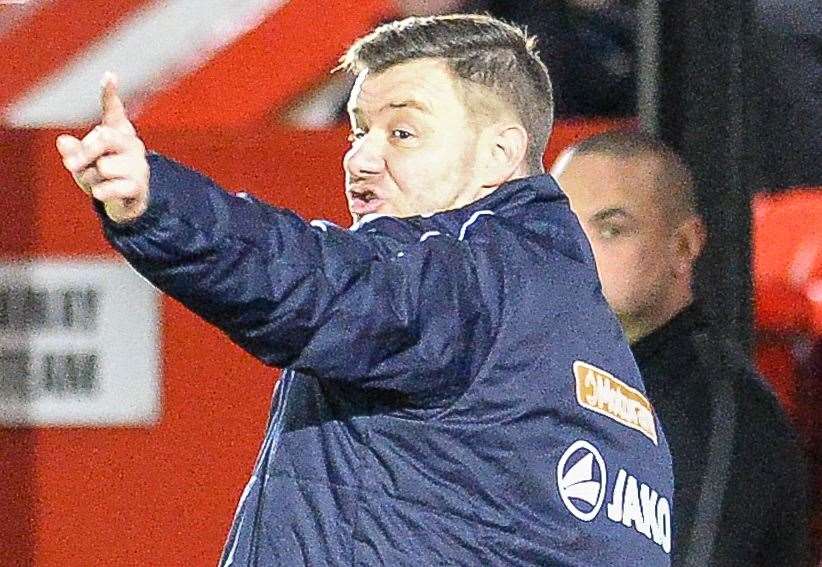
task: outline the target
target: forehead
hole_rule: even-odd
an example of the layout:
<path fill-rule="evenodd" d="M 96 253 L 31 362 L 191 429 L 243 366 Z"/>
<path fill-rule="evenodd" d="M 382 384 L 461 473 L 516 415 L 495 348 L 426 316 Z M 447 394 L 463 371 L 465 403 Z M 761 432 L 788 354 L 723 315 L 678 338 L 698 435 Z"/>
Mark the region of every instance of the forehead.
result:
<path fill-rule="evenodd" d="M 658 166 L 654 159 L 641 156 L 633 157 L 620 157 L 601 154 L 587 154 L 585 155 L 572 155 L 557 174 L 558 180 L 570 200 L 573 207 L 581 214 L 592 214 L 601 209 L 608 208 L 622 208 L 626 210 L 652 215 L 661 212 L 662 205 L 657 194 L 658 180 Z"/>
<path fill-rule="evenodd" d="M 378 73 L 363 71 L 358 76 L 349 98 L 348 111 L 354 114 L 374 114 L 392 106 L 408 106 L 430 114 L 449 114 L 462 106 L 457 89 L 457 80 L 443 61 L 432 59 L 420 59 L 396 65 Z"/>

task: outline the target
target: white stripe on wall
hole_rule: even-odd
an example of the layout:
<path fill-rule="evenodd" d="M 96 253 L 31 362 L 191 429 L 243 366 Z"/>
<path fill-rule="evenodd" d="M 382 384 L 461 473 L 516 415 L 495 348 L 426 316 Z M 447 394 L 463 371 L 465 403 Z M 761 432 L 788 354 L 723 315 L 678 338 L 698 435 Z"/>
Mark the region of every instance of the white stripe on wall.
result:
<path fill-rule="evenodd" d="M 126 100 L 134 97 L 143 98 L 202 65 L 219 51 L 242 35 L 257 27 L 265 18 L 289 0 L 158 0 L 135 14 L 43 83 L 7 109 L 6 122 L 17 127 L 29 127 L 79 125 L 95 122 L 99 113 L 99 81 L 106 70 L 114 71 L 120 78 L 120 92 Z"/>

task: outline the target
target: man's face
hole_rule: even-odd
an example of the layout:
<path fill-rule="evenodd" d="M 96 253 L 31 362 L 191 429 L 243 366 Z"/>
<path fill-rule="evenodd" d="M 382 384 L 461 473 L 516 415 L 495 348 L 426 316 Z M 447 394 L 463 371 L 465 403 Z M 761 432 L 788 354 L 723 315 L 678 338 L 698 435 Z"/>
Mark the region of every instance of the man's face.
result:
<path fill-rule="evenodd" d="M 626 327 L 639 321 L 667 320 L 668 311 L 677 309 L 671 302 L 676 283 L 676 254 L 672 222 L 654 191 L 658 165 L 652 157 L 619 158 L 601 154 L 571 156 L 570 161 L 559 160 L 554 172 L 591 243 L 606 299 Z"/>
<path fill-rule="evenodd" d="M 477 155 L 479 129 L 467 111 L 459 95 L 458 87 L 444 63 L 436 60 L 424 59 L 400 64 L 376 74 L 361 73 L 351 93 L 349 111 L 352 126 L 351 147 L 345 155 L 346 193 L 350 212 L 355 221 L 370 213 L 406 217 L 452 209 L 468 204 L 479 189 Z"/>

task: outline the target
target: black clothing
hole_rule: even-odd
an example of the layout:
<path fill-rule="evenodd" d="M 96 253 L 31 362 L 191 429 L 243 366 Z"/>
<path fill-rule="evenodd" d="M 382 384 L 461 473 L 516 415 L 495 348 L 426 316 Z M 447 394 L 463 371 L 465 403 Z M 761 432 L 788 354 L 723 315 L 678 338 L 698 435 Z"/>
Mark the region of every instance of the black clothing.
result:
<path fill-rule="evenodd" d="M 683 566 L 692 544 L 689 537 L 694 527 L 694 516 L 703 486 L 714 422 L 711 399 L 717 392 L 712 381 L 725 380 L 730 382 L 736 416 L 729 471 L 710 567 L 789 567 L 805 565 L 807 550 L 806 473 L 797 437 L 773 393 L 739 349 L 729 340 L 716 336 L 698 306 L 692 304 L 666 324 L 632 346 L 650 398 L 668 438 L 674 466 L 675 488 L 674 494 L 672 566 Z"/>
<path fill-rule="evenodd" d="M 628 116 L 636 113 L 636 45 L 635 2 L 628 0 L 607 3 L 595 8 L 585 9 L 572 2 L 547 2 L 536 0 L 519 0 L 515 2 L 495 0 L 480 0 L 467 5 L 470 10 L 490 12 L 494 16 L 526 27 L 529 34 L 536 36 L 539 55 L 548 68 L 554 90 L 555 116 L 562 118 L 585 116 Z"/>
<path fill-rule="evenodd" d="M 750 89 L 749 103 L 753 111 L 753 118 L 747 125 L 748 158 L 756 165 L 757 188 L 779 190 L 797 186 L 822 186 L 822 160 L 818 159 L 822 151 L 822 31 L 822 4 L 817 0 L 756 0 L 753 4 L 755 26 L 750 41 L 751 76 L 748 81 Z"/>

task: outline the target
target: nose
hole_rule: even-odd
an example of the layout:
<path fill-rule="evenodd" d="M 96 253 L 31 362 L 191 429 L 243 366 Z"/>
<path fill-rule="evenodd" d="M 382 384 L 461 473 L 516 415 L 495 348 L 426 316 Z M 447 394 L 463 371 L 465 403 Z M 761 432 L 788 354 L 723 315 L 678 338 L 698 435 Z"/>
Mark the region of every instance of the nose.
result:
<path fill-rule="evenodd" d="M 384 149 L 378 139 L 369 132 L 360 138 L 355 140 L 352 146 L 345 155 L 343 164 L 345 170 L 349 177 L 356 178 L 364 178 L 378 175 L 383 172 L 385 165 Z"/>

